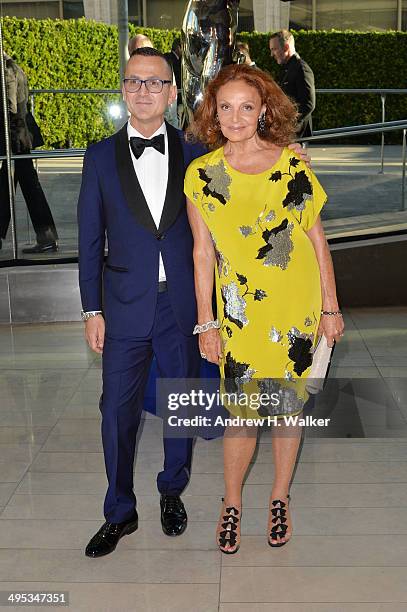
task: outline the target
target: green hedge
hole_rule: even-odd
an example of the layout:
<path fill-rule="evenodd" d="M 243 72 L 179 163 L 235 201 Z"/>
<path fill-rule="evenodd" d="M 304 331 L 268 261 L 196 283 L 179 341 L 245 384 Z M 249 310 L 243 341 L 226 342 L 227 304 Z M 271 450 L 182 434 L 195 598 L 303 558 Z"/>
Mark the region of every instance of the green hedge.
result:
<path fill-rule="evenodd" d="M 32 20 L 5 17 L 3 21 L 4 48 L 26 71 L 31 89 L 115 88 L 119 86 L 118 78 L 117 27 L 85 20 Z M 314 70 L 317 88 L 406 88 L 407 60 L 407 33 L 393 32 L 379 33 L 299 31 L 295 33 L 297 49 Z M 111 133 L 114 129 L 107 113 L 107 100 L 117 100 L 117 96 L 48 94 L 36 96 L 35 113 L 42 130 L 47 147 L 75 146 L 82 147 Z M 380 96 L 342 95 L 325 95 L 317 97 L 317 108 L 314 114 L 314 130 L 360 123 L 369 123 L 381 120 Z M 259 66 L 277 75 L 279 67 L 271 60 L 268 48 L 268 34 L 241 33 L 238 38 L 249 43 L 253 58 Z M 177 30 L 168 31 L 130 26 L 130 36 L 143 31 L 158 49 L 168 52 L 174 38 L 180 35 Z M 394 95 L 387 98 L 387 120 L 407 118 L 407 95 Z"/>
<path fill-rule="evenodd" d="M 12 55 L 26 72 L 31 89 L 114 89 L 119 87 L 119 67 L 117 49 L 118 39 L 116 27 L 83 19 L 73 20 L 44 20 L 7 18 L 2 19 L 4 46 L 5 50 Z M 35 96 L 35 115 L 43 133 L 46 147 L 83 147 L 113 132 L 114 128 L 107 111 L 108 104 L 112 101 L 117 101 L 118 96 L 63 94 L 42 94 Z M 145 32 L 157 47 L 166 51 L 171 49 L 172 40 L 178 35 L 177 31 L 165 31 L 146 29 Z M 130 25 L 130 35 L 143 31 Z"/>
<path fill-rule="evenodd" d="M 393 32 L 309 31 L 294 32 L 297 52 L 310 64 L 314 72 L 317 89 L 330 88 L 382 88 L 407 89 L 407 32 Z M 314 130 L 377 122 L 381 122 L 381 101 L 379 95 L 319 94 L 317 98 L 317 106 L 313 116 L 313 126 Z M 248 42 L 254 60 L 263 68 L 277 76 L 279 69 L 269 55 L 267 34 L 251 33 L 239 35 L 239 38 Z M 387 95 L 386 104 L 386 120 L 407 119 L 407 94 Z M 401 134 L 393 135 L 396 142 L 401 142 Z M 390 140 L 391 135 L 387 134 L 386 140 Z"/>

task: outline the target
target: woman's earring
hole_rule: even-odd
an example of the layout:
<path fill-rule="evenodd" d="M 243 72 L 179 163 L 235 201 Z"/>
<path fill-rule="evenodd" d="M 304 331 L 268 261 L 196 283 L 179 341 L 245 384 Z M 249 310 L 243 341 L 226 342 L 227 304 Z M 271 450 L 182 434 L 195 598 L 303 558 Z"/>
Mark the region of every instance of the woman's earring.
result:
<path fill-rule="evenodd" d="M 265 114 L 264 112 L 259 116 L 258 121 L 258 131 L 260 134 L 264 134 L 266 129 L 266 123 Z"/>

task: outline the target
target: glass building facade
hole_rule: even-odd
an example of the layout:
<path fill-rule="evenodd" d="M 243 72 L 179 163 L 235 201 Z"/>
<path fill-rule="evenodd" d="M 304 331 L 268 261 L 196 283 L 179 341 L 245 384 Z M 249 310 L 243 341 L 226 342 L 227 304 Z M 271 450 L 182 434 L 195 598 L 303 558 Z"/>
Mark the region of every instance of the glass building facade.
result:
<path fill-rule="evenodd" d="M 315 22 L 314 29 L 325 30 L 335 29 L 342 30 L 378 31 L 398 29 L 398 21 L 399 3 L 401 7 L 401 13 L 407 11 L 407 3 L 399 0 L 347 0 L 296 0 L 290 3 L 290 27 L 294 29 L 313 29 L 313 18 Z"/>
<path fill-rule="evenodd" d="M 407 30 L 407 0 L 291 0 L 290 5 L 290 14 L 289 25 L 290 29 L 347 30 L 372 31 Z M 91 0 L 0 0 L 1 14 L 20 17 L 47 18 L 76 18 L 87 15 L 87 7 L 95 2 Z M 129 20 L 136 25 L 167 29 L 179 28 L 185 11 L 186 0 L 128 0 L 128 8 Z M 252 31 L 254 27 L 254 15 L 256 0 L 241 0 L 239 14 L 239 31 Z M 104 0 L 107 4 L 114 0 Z M 273 3 L 278 0 L 268 0 Z"/>
<path fill-rule="evenodd" d="M 84 10 L 84 5 L 83 0 L 32 0 L 26 1 L 6 0 L 4 1 L 0 0 L 0 12 L 1 16 L 12 16 L 20 18 L 53 19 L 69 19 L 82 17 L 85 15 Z"/>

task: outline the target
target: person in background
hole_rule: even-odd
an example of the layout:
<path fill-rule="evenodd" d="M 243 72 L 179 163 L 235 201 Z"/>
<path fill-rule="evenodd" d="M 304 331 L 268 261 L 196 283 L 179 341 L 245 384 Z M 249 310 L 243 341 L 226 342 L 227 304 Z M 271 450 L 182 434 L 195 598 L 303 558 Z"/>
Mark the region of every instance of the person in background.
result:
<path fill-rule="evenodd" d="M 300 116 L 299 118 L 296 136 L 301 137 L 312 136 L 312 113 L 315 109 L 316 101 L 314 75 L 312 70 L 308 64 L 299 56 L 295 49 L 295 42 L 292 33 L 287 30 L 282 30 L 275 33 L 270 37 L 269 44 L 270 51 L 272 56 L 279 65 L 283 68 L 281 76 L 278 82 L 284 93 L 292 99 L 297 105 Z"/>
<path fill-rule="evenodd" d="M 249 66 L 254 67 L 256 66 L 256 63 L 251 59 L 249 46 L 247 43 L 240 41 L 239 40 L 236 44 L 236 49 L 239 53 L 245 57 L 245 61 L 240 63 L 244 63 Z"/>
<path fill-rule="evenodd" d="M 142 34 L 137 34 L 129 40 L 128 44 L 128 48 L 129 56 L 131 56 L 134 50 L 145 47 L 149 47 L 153 48 L 153 45 L 151 41 L 146 35 Z"/>
<path fill-rule="evenodd" d="M 19 182 L 25 200 L 36 235 L 37 242 L 34 246 L 22 249 L 23 253 L 30 254 L 57 251 L 57 244 L 58 236 L 53 217 L 33 163 L 33 159 L 15 159 L 14 164 L 14 184 L 16 188 Z M 27 106 L 29 92 L 27 78 L 23 70 L 11 57 L 4 53 L 5 70 L 11 146 L 13 155 L 30 153 L 32 146 L 32 138 L 27 123 Z M 6 160 L 3 160 L 0 172 L 0 249 L 7 234 L 10 219 L 9 190 Z M 0 155 L 6 155 L 3 105 L 0 99 Z"/>
<path fill-rule="evenodd" d="M 181 69 L 182 47 L 181 42 L 178 38 L 173 40 L 171 52 L 165 54 L 167 61 L 171 64 L 173 71 L 178 92 L 178 103 L 181 103 L 181 99 L 180 92 L 182 86 L 181 75 Z"/>

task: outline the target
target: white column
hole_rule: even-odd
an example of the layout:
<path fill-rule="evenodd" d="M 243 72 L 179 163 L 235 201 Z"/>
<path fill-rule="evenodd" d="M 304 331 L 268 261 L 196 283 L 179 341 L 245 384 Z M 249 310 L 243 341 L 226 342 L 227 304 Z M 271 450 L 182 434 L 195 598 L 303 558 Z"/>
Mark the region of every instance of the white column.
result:
<path fill-rule="evenodd" d="M 84 0 L 84 11 L 86 19 L 91 19 L 96 21 L 103 22 L 108 24 L 117 23 L 117 11 L 115 6 L 117 1 L 113 0 Z"/>
<path fill-rule="evenodd" d="M 289 23 L 289 12 L 290 2 L 282 2 L 279 0 L 253 0 L 254 24 L 255 30 L 262 32 L 269 32 L 281 30 L 282 28 L 288 29 Z"/>

